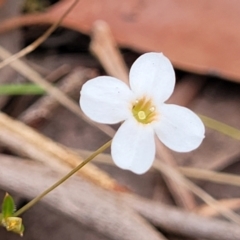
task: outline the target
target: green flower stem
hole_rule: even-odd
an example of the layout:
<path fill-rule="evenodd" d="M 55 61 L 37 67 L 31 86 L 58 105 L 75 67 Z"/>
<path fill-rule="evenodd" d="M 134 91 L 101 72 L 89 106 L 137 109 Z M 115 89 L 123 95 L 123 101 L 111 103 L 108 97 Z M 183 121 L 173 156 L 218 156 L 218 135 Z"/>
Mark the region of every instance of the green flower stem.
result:
<path fill-rule="evenodd" d="M 240 130 L 228 125 L 216 120 L 203 115 L 198 114 L 198 115 L 207 127 L 208 127 L 219 132 L 232 138 L 238 140 L 240 140 Z"/>
<path fill-rule="evenodd" d="M 28 83 L 25 83 L 21 84 L 8 84 L 0 85 L 0 95 L 42 95 L 46 93 L 46 91 L 39 86 L 35 84 Z"/>
<path fill-rule="evenodd" d="M 60 185 L 64 182 L 79 170 L 89 162 L 95 157 L 99 154 L 101 153 L 108 148 L 111 144 L 112 140 L 110 140 L 98 149 L 93 153 L 86 159 L 82 162 L 75 168 L 66 175 L 65 176 L 50 187 L 44 191 L 44 192 L 35 198 L 27 204 L 17 211 L 15 212 L 14 216 L 16 217 L 20 215 L 24 212 L 30 208 L 43 198 L 45 196 Z"/>

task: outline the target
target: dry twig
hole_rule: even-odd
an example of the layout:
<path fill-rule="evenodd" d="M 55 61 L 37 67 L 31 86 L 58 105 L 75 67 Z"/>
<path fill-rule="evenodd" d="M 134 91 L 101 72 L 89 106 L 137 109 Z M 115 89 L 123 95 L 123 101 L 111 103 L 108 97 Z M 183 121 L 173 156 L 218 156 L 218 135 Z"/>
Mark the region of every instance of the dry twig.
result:
<path fill-rule="evenodd" d="M 219 212 L 212 208 L 208 205 L 204 205 L 200 206 L 196 209 L 194 209 L 194 212 L 200 215 L 208 217 L 214 217 L 219 215 Z M 222 199 L 218 201 L 219 203 L 219 205 L 221 205 L 226 208 L 233 210 L 239 210 L 240 206 L 240 198 L 232 198 L 230 199 Z"/>
<path fill-rule="evenodd" d="M 184 175 L 187 177 L 195 179 L 204 180 L 213 182 L 217 183 L 226 184 L 237 186 L 240 186 L 240 176 L 228 173 L 221 173 L 213 171 L 201 169 L 199 169 L 188 167 L 179 167 L 179 171 Z"/>
<path fill-rule="evenodd" d="M 34 50 L 48 38 L 57 28 L 61 23 L 63 20 L 76 5 L 79 1 L 80 0 L 74 0 L 72 4 L 70 6 L 64 13 L 60 18 L 60 19 L 53 24 L 46 32 L 31 44 L 17 53 L 8 57 L 9 58 L 4 59 L 0 64 L 0 69 L 8 65 L 12 62 L 28 54 Z"/>
<path fill-rule="evenodd" d="M 197 168 L 185 167 L 177 167 L 178 171 L 185 176 L 191 178 L 213 182 L 223 184 L 227 184 L 235 186 L 240 186 L 240 176 L 234 174 L 226 173 L 221 173 Z M 114 165 L 112 159 L 110 155 L 106 153 L 102 153 L 95 157 L 94 161 L 95 161 L 106 164 L 110 164 Z M 92 151 L 85 150 L 81 149 L 82 150 L 78 149 L 77 152 L 84 158 L 92 154 Z M 153 164 L 153 169 L 157 169 L 156 164 L 156 160 Z"/>
<path fill-rule="evenodd" d="M 229 219 L 237 223 L 240 223 L 239 220 L 239 216 L 233 212 L 225 206 L 223 206 L 216 200 L 211 196 L 192 182 L 188 180 L 180 174 L 179 173 L 175 167 L 173 168 L 161 162 L 161 160 L 157 159 L 154 163 L 153 167 L 160 171 L 165 175 L 166 175 L 174 181 L 179 185 L 182 185 L 183 187 L 188 189 L 205 202 L 216 211 L 224 216 Z M 104 163 L 108 164 L 112 162 L 110 157 L 109 154 L 101 154 L 95 158 L 95 160 Z M 164 158 L 172 158 L 172 157 L 165 147 L 161 144 L 161 159 Z M 86 156 L 90 153 L 92 153 L 88 151 L 82 150 L 80 152 L 81 156 Z M 195 171 L 197 172 L 197 168 Z M 238 176 L 238 180 L 240 179 Z M 186 168 L 181 168 L 184 169 Z"/>
<path fill-rule="evenodd" d="M 240 230 L 239 226 L 227 222 L 214 219 L 206 218 L 196 215 L 196 214 L 180 210 L 169 206 L 161 205 L 160 203 L 134 197 L 130 195 L 124 195 L 123 197 L 130 206 L 150 221 L 155 225 L 166 231 L 183 236 L 193 238 L 203 239 L 222 240 L 240 240 Z"/>
<path fill-rule="evenodd" d="M 121 194 L 104 190 L 78 177 L 70 179 L 60 187 L 56 189 L 42 200 L 47 204 L 53 208 L 71 217 L 85 225 L 93 227 L 96 230 L 111 238 L 124 240 L 127 239 L 139 239 L 143 240 L 154 239 L 165 240 L 165 238 L 158 234 L 141 218 L 134 212 L 136 211 L 160 228 L 171 233 L 178 234 L 186 237 L 199 238 L 204 238 L 212 240 L 240 240 L 240 228 L 233 224 L 218 220 L 205 218 L 192 213 L 187 212 L 149 200 L 143 199 L 133 195 L 125 194 Z M 61 177 L 57 172 L 52 172 L 49 168 L 31 161 L 15 159 L 1 155 L 1 165 L 0 186 L 8 191 L 17 193 L 28 198 L 32 198 Z M 98 206 L 97 211 L 93 206 Z M 45 181 L 42 181 L 43 177 Z"/>
<path fill-rule="evenodd" d="M 91 52 L 97 57 L 109 75 L 119 78 L 127 84 L 129 84 L 128 77 L 128 69 L 122 57 L 111 31 L 107 23 L 99 20 L 100 21 L 96 21 L 93 27 L 92 32 L 92 37 L 90 47 Z"/>
<path fill-rule="evenodd" d="M 177 172 L 176 173 L 176 169 L 172 168 L 165 164 L 161 161 L 156 161 L 155 165 L 157 169 L 163 173 L 165 175 L 172 178 L 174 181 L 181 185 L 190 190 L 210 206 L 220 213 L 225 217 L 230 220 L 240 225 L 240 216 L 235 213 L 229 209 L 219 204 L 217 200 L 216 200 L 210 195 L 203 190 L 192 182 L 188 180 L 183 176 Z M 172 157 L 168 151 L 167 151 L 166 147 L 162 145 L 161 151 L 162 153 L 162 158 L 170 158 Z"/>
<path fill-rule="evenodd" d="M 8 147 L 13 150 L 19 154 L 23 155 L 35 160 L 40 161 L 57 169 L 62 170 L 66 173 L 66 166 L 68 166 L 68 169 L 76 167 L 83 159 L 77 154 L 73 151 L 61 145 L 56 143 L 50 139 L 42 135 L 19 121 L 12 119 L 5 114 L 0 112 L 0 142 L 4 145 Z M 93 165 L 88 163 L 83 169 L 80 174 L 96 184 L 100 184 L 103 188 L 112 189 L 123 189 L 119 184 L 105 173 Z"/>
<path fill-rule="evenodd" d="M 106 125 L 104 125 L 98 124 L 89 120 L 82 112 L 79 107 L 79 105 L 66 95 L 57 88 L 53 86 L 44 79 L 35 71 L 22 61 L 18 59 L 11 63 L 12 67 L 21 74 L 33 82 L 37 84 L 43 88 L 48 93 L 64 106 L 82 119 L 92 125 L 98 128 L 107 135 L 109 136 L 113 136 L 115 131 L 110 127 Z M 6 50 L 0 46 L 0 58 L 4 59 L 9 57 L 12 55 Z"/>
<path fill-rule="evenodd" d="M 171 176 L 166 176 L 164 173 L 163 178 L 164 178 L 166 183 L 174 196 L 175 196 L 174 199 L 176 202 L 178 206 L 182 206 L 186 209 L 191 210 L 195 208 L 196 207 L 196 203 L 194 198 L 193 195 L 188 192 L 185 187 L 179 187 L 179 185 L 176 181 L 175 182 Z M 175 169 L 174 174 L 174 175 L 178 175 L 180 174 L 177 169 L 177 165 L 174 159 L 172 158 L 166 157 L 162 157 L 163 155 L 162 150 L 163 152 L 162 145 L 158 139 L 155 139 L 157 152 L 157 156 L 168 165 L 171 166 L 172 169 Z M 156 161 L 159 161 L 159 159 L 156 159 Z"/>
<path fill-rule="evenodd" d="M 96 231 L 100 232 L 111 239 L 128 240 L 136 239 L 147 240 L 167 240 L 162 236 L 152 226 L 129 207 L 121 201 L 118 195 L 111 194 L 110 192 L 97 187 L 81 178 L 72 178 L 56 189 L 42 200 L 51 207 L 69 217 L 73 218 L 78 222 L 83 224 L 88 227 L 92 227 Z M 61 174 L 52 171 L 47 167 L 32 161 L 23 161 L 1 158 L 1 165 L 0 186 L 5 189 L 31 199 L 43 191 L 58 180 L 60 179 Z"/>
<path fill-rule="evenodd" d="M 45 120 L 50 118 L 53 114 L 56 109 L 59 105 L 59 102 L 55 99 L 50 96 L 43 96 L 43 97 L 33 104 L 27 109 L 19 116 L 19 120 L 23 121 L 25 124 L 36 127 L 39 123 L 41 123 Z M 96 76 L 95 71 L 88 69 L 79 68 L 79 69 L 74 70 L 71 74 L 67 75 L 64 79 L 62 79 L 58 86 L 59 90 L 60 90 L 65 94 L 70 96 L 73 94 L 77 95 L 76 94 L 76 90 L 79 94 L 79 89 L 81 89 L 82 84 L 88 79 L 92 78 Z"/>

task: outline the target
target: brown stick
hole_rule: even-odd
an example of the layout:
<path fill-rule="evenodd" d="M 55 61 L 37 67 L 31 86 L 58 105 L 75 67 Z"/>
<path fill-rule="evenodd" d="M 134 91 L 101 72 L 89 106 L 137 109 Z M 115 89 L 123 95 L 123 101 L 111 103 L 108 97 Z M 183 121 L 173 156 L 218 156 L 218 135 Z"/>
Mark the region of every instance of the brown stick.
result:
<path fill-rule="evenodd" d="M 80 223 L 101 233 L 108 237 L 109 239 L 130 240 L 134 239 L 149 240 L 168 240 L 155 230 L 151 225 L 125 204 L 121 200 L 117 194 L 115 195 L 88 182 L 81 178 L 72 178 L 56 189 L 50 194 L 47 195 L 43 200 L 47 205 Z M 52 172 L 49 168 L 32 161 L 26 161 L 8 159 L 1 157 L 1 163 L 0 186 L 9 191 L 14 192 L 31 199 L 45 190 L 62 177 L 62 175 L 56 172 Z M 26 228 L 32 228 L 29 224 Z M 83 167 L 80 172 L 84 169 Z"/>
<path fill-rule="evenodd" d="M 219 172 L 212 171 L 198 168 L 184 167 L 179 167 L 179 171 L 184 175 L 189 178 L 191 178 L 201 180 L 209 181 L 222 184 L 226 184 L 240 187 L 240 176 L 235 174 Z"/>
<path fill-rule="evenodd" d="M 54 24 L 55 21 L 56 23 L 56 18 L 51 17 L 51 15 L 47 13 L 35 13 L 33 14 L 28 14 L 15 17 L 13 17 L 11 18 L 1 22 L 0 29 L 0 34 L 2 34 L 25 26 L 38 25 L 49 25 Z M 65 22 L 61 22 L 60 24 L 59 22 L 59 26 L 68 27 L 63 23 Z"/>
<path fill-rule="evenodd" d="M 11 149 L 20 154 L 28 157 L 35 160 L 40 161 L 55 168 L 66 172 L 66 165 L 68 169 L 76 167 L 82 160 L 75 152 L 61 145 L 56 143 L 50 139 L 42 135 L 19 121 L 12 119 L 5 114 L 0 112 L 0 142 Z M 102 186 L 103 188 L 112 189 L 119 189 L 123 189 L 115 180 L 110 177 L 104 172 L 100 170 L 96 167 L 89 163 L 83 169 L 80 174 L 91 181 Z"/>
<path fill-rule="evenodd" d="M 194 98 L 198 93 L 205 83 L 205 79 L 191 75 L 188 76 L 184 77 L 178 85 L 177 83 L 175 90 L 173 94 L 167 102 L 168 103 L 173 104 L 175 103 L 179 105 L 185 106 L 189 104 Z M 184 194 L 184 192 L 182 192 L 184 188 L 173 187 L 177 183 L 173 183 L 172 181 L 166 181 L 169 186 L 170 184 L 170 188 L 174 188 L 175 191 L 178 192 L 179 198 L 175 198 L 176 201 L 181 201 L 177 204 L 180 205 L 180 206 L 184 204 L 184 207 L 188 209 L 193 209 L 196 207 L 196 203 L 193 198 L 193 195 L 189 194 Z M 175 169 L 175 174 L 180 174 L 178 169 L 178 166 L 175 161 L 173 157 L 171 157 L 159 141 L 159 140 L 156 141 L 157 147 L 157 154 L 160 158 L 162 160 L 174 169 Z M 161 157 L 164 156 L 166 157 Z"/>
<path fill-rule="evenodd" d="M 26 47 L 17 53 L 13 55 L 12 54 L 9 58 L 5 59 L 1 62 L 0 63 L 0 69 L 14 61 L 26 55 L 34 50 L 40 45 L 54 32 L 64 19 L 71 11 L 76 5 L 79 1 L 80 0 L 73 0 L 71 5 L 70 5 L 59 19 L 51 25 L 49 29 L 41 36 L 37 39 L 31 44 Z"/>
<path fill-rule="evenodd" d="M 173 195 L 174 193 L 174 199 L 178 206 L 182 206 L 186 209 L 191 210 L 195 208 L 196 207 L 196 203 L 193 195 L 184 187 L 180 187 L 176 182 L 172 180 L 169 176 L 163 175 L 163 179 L 164 178 L 167 185 L 171 191 Z M 177 165 L 173 158 L 167 157 L 167 153 L 163 147 L 162 143 L 157 139 L 155 140 L 157 148 L 157 155 L 159 159 L 154 160 L 157 161 L 161 161 L 159 160 L 160 158 L 162 162 L 163 161 L 168 165 L 175 169 L 174 174 L 180 175 L 178 174 L 180 174 L 178 170 L 177 169 Z"/>
<path fill-rule="evenodd" d="M 136 211 L 160 228 L 171 233 L 187 237 L 198 238 L 205 238 L 211 240 L 240 240 L 240 228 L 234 224 L 219 220 L 202 217 L 195 214 L 180 210 L 176 208 L 164 205 L 158 202 L 137 197 L 138 196 L 127 194 L 120 194 L 113 192 L 106 191 L 78 177 L 79 178 L 72 178 L 44 198 L 43 201 L 50 206 L 71 217 L 89 227 L 92 227 L 106 235 L 114 239 L 165 239 L 153 234 L 152 229 L 143 220 L 138 218 L 134 212 Z M 52 172 L 49 168 L 31 161 L 21 161 L 17 158 L 13 159 L 4 155 L 0 155 L 1 165 L 0 186 L 5 189 L 11 192 L 15 192 L 29 198 L 33 197 L 60 178 L 60 174 L 56 172 Z M 139 231 L 139 235 L 132 235 Z M 97 209 L 93 207 L 97 205 Z M 129 234 L 128 238 L 125 236 Z"/>
<path fill-rule="evenodd" d="M 106 125 L 99 124 L 91 121 L 84 115 L 80 109 L 78 104 L 55 87 L 49 83 L 44 79 L 35 71 L 22 61 L 18 59 L 11 63 L 12 67 L 21 74 L 33 82 L 40 85 L 44 90 L 52 96 L 60 103 L 78 116 L 90 124 L 98 128 L 102 131 L 107 135 L 109 136 L 113 136 L 115 132 L 112 128 Z M 11 55 L 7 50 L 0 46 L 0 58 L 4 59 L 10 57 Z"/>
<path fill-rule="evenodd" d="M 175 167 L 171 167 L 171 172 L 168 170 L 166 171 L 167 168 L 158 160 L 153 163 L 153 168 L 162 172 L 163 172 L 163 176 L 167 174 L 176 182 L 180 185 L 182 185 L 190 189 L 196 195 L 208 204 L 203 206 L 204 214 L 206 208 L 206 214 L 220 215 L 220 213 L 230 219 L 234 221 L 239 222 L 236 218 L 240 219 L 236 214 L 232 215 L 235 208 L 239 208 L 240 199 L 239 199 L 219 200 L 218 201 L 213 198 L 199 187 L 185 178 L 181 175 L 179 175 L 179 172 L 185 175 L 185 176 L 196 177 L 197 179 L 208 180 L 215 182 L 240 186 L 240 177 L 236 175 L 230 174 L 226 174 L 209 171 L 198 169 L 183 167 L 179 167 L 176 169 Z M 103 163 L 113 165 L 113 163 L 110 155 L 106 153 L 102 153 L 97 156 L 94 160 Z M 166 150 L 162 144 L 161 157 L 161 161 L 163 157 L 164 158 L 173 158 Z M 92 151 L 78 150 L 81 155 L 86 157 L 92 153 Z M 201 205 L 198 212 L 198 208 L 193 209 L 193 211 L 204 216 L 209 216 L 201 213 Z M 230 216 L 225 214 L 227 209 L 229 213 L 231 210 Z"/>
<path fill-rule="evenodd" d="M 92 38 L 91 42 L 90 47 L 91 52 L 97 57 L 109 75 L 119 78 L 127 84 L 128 84 L 128 69 L 125 63 L 117 46 L 117 44 L 115 40 L 107 23 L 99 20 L 99 21 L 95 22 L 95 23 L 92 30 Z"/>
<path fill-rule="evenodd" d="M 210 206 L 216 210 L 228 219 L 236 223 L 240 226 L 240 216 L 224 206 L 220 205 L 218 201 L 214 199 L 211 195 L 206 192 L 192 182 L 188 180 L 180 174 L 176 173 L 176 169 L 173 168 L 168 165 L 167 165 L 160 161 L 159 161 L 155 163 L 156 168 L 160 171 L 165 175 L 169 177 L 174 181 L 180 185 L 190 190 Z M 165 158 L 169 157 L 169 153 L 168 155 L 167 150 L 166 148 L 162 153 L 162 157 Z"/>
<path fill-rule="evenodd" d="M 51 118 L 51 117 L 54 112 L 60 105 L 58 101 L 52 97 L 48 95 L 41 98 L 35 103 L 33 104 L 27 109 L 19 116 L 19 120 L 23 121 L 27 125 L 36 127 L 41 123 L 47 119 Z M 79 89 L 81 89 L 82 84 L 87 80 L 92 78 L 96 76 L 95 71 L 88 69 L 79 68 L 79 69 L 74 70 L 72 73 L 67 76 L 59 83 L 58 88 L 67 95 L 71 96 L 72 94 L 76 95 L 76 90 L 79 96 Z"/>
<path fill-rule="evenodd" d="M 186 75 L 176 86 L 174 92 L 171 97 L 167 100 L 167 103 L 171 104 L 175 104 L 183 106 L 185 106 L 189 105 L 203 87 L 205 85 L 206 81 L 207 80 L 203 77 L 200 77 L 192 75 Z"/>
<path fill-rule="evenodd" d="M 141 215 L 145 217 L 155 225 L 166 231 L 183 236 L 187 237 L 208 239 L 217 240 L 240 240 L 240 230 L 239 226 L 227 222 L 214 219 L 206 218 L 197 215 L 193 213 L 185 212 L 181 210 L 169 206 L 165 206 L 159 203 L 144 199 L 137 198 L 130 195 L 124 195 L 123 197 L 126 202 L 134 209 L 140 213 Z"/>
<path fill-rule="evenodd" d="M 194 209 L 194 212 L 200 215 L 208 217 L 215 217 L 219 215 L 219 212 L 212 208 L 208 205 L 205 204 L 200 206 L 196 209 Z M 235 210 L 235 211 L 239 209 L 240 207 L 240 198 L 232 198 L 230 199 L 222 199 L 218 201 L 220 206 L 221 205 L 224 206 L 224 207 L 232 210 L 232 211 Z"/>

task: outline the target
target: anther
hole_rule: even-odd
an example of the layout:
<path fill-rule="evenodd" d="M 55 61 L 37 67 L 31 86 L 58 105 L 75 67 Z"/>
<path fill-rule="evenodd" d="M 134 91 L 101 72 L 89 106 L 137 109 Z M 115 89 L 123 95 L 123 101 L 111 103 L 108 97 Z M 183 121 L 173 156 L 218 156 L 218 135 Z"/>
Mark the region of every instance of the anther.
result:
<path fill-rule="evenodd" d="M 150 113 L 151 112 L 154 112 L 155 110 L 155 106 L 154 108 L 153 106 L 149 108 Z"/>
<path fill-rule="evenodd" d="M 139 111 L 138 114 L 139 119 L 143 120 L 146 119 L 146 115 L 144 111 Z"/>

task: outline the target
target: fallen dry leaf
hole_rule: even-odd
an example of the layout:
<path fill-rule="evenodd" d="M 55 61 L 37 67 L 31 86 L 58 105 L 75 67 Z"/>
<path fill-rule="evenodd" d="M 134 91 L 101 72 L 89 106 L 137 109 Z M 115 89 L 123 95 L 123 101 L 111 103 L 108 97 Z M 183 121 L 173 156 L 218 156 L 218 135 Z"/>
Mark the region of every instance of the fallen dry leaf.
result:
<path fill-rule="evenodd" d="M 4 2 L 6 0 L 0 0 L 0 7 Z"/>
<path fill-rule="evenodd" d="M 239 28 L 240 16 L 240 1 L 236 0 L 227 1 L 223 0 L 203 0 L 199 1 L 181 0 L 177 1 L 171 0 L 124 0 L 120 1 L 102 0 L 80 0 L 77 5 L 65 19 L 61 25 L 84 33 L 89 34 L 95 21 L 100 19 L 106 21 L 110 26 L 114 36 L 118 44 L 123 47 L 127 47 L 141 52 L 152 51 L 157 51 L 162 52 L 169 57 L 176 67 L 188 71 L 203 74 L 208 74 L 217 76 L 238 82 L 240 82 L 240 43 L 240 32 Z M 25 25 L 52 23 L 57 21 L 63 14 L 74 0 L 63 0 L 48 9 L 46 13 L 31 15 L 26 15 L 19 18 L 10 19 L 5 23 L 1 22 L 0 32 L 4 32 L 11 29 Z"/>
<path fill-rule="evenodd" d="M 213 74 L 221 77 L 225 77 L 240 82 L 240 31 L 239 27 L 240 17 L 240 1 L 236 0 L 227 1 L 223 0 L 203 0 L 199 1 L 181 0 L 176 1 L 172 0 L 124 0 L 120 1 L 104 0 L 81 0 L 69 15 L 65 19 L 63 24 L 70 28 L 89 34 L 95 21 L 99 19 L 105 20 L 110 26 L 114 36 L 119 44 L 142 52 L 147 51 L 161 51 L 171 59 L 176 67 L 187 70 L 203 74 Z M 69 6 L 73 2 L 70 0 L 63 0 L 49 9 L 47 15 L 49 18 L 57 20 Z"/>

